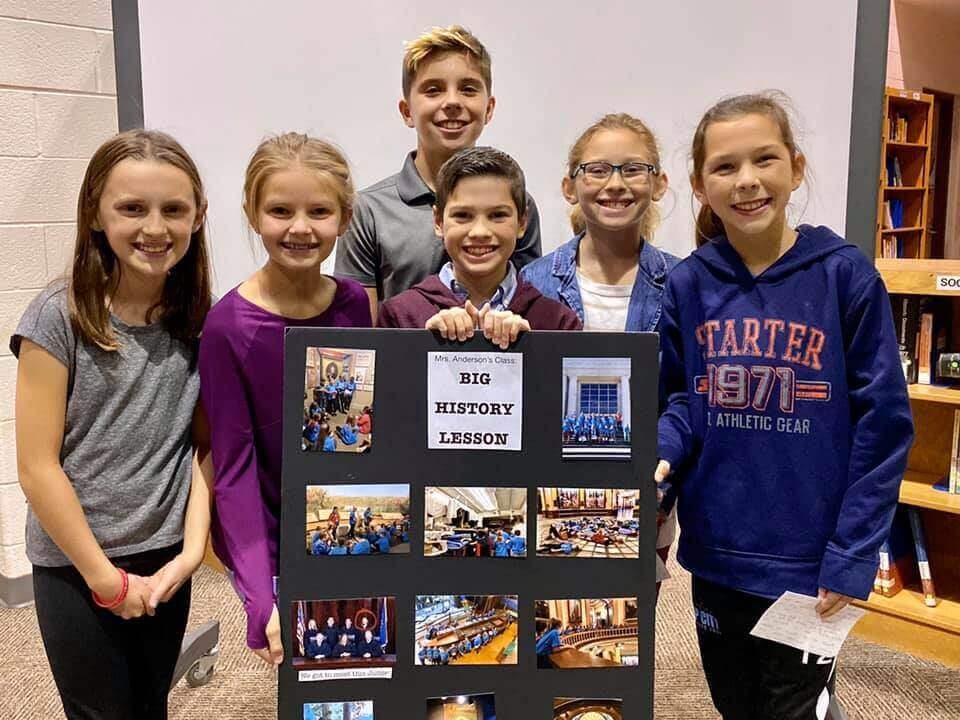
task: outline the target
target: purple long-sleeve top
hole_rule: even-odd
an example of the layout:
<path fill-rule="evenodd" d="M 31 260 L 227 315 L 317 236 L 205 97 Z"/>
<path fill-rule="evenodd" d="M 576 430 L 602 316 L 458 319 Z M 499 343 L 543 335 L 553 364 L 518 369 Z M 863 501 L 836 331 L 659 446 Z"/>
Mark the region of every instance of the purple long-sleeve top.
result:
<path fill-rule="evenodd" d="M 338 278 L 336 294 L 327 311 L 310 319 L 292 319 L 268 312 L 242 297 L 234 287 L 208 313 L 200 344 L 199 367 L 201 382 L 201 402 L 209 420 L 215 479 L 211 534 L 214 549 L 221 561 L 232 571 L 247 614 L 247 645 L 254 649 L 267 647 L 265 630 L 274 606 L 273 579 L 277 574 L 280 512 L 283 349 L 284 328 L 299 326 L 344 327 L 371 327 L 368 297 L 363 287 L 355 281 Z"/>

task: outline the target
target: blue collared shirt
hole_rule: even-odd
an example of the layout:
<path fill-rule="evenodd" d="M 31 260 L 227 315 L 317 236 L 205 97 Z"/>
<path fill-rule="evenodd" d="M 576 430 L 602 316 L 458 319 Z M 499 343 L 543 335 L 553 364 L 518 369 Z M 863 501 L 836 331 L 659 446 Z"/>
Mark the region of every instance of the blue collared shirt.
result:
<path fill-rule="evenodd" d="M 667 274 L 679 262 L 678 258 L 655 247 L 647 242 L 643 242 L 638 260 L 638 269 L 628 306 L 625 331 L 657 331 L 661 312 L 661 298 Z M 545 296 L 560 302 L 574 311 L 583 322 L 584 312 L 577 274 L 577 258 L 580 242 L 583 237 L 582 232 L 549 254 L 524 267 L 521 276 Z"/>
<path fill-rule="evenodd" d="M 507 263 L 507 274 L 494 293 L 493 297 L 489 299 L 491 309 L 497 311 L 507 310 L 518 286 L 518 274 L 512 263 Z M 454 278 L 452 262 L 447 261 L 441 269 L 439 275 L 441 282 L 453 292 L 461 302 L 465 302 L 469 296 L 468 291 Z"/>

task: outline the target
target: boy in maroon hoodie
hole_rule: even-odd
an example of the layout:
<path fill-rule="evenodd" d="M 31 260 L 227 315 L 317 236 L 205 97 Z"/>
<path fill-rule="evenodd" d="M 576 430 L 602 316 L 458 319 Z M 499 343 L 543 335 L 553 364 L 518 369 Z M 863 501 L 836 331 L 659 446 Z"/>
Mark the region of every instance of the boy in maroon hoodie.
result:
<path fill-rule="evenodd" d="M 541 295 L 533 286 L 521 279 L 509 259 L 526 228 L 527 212 L 524 175 L 516 162 L 507 154 L 489 147 L 476 147 L 461 150 L 444 163 L 438 175 L 434 213 L 436 235 L 442 239 L 449 261 L 435 274 L 383 303 L 377 321 L 377 327 L 398 328 L 422 328 L 438 331 L 444 339 L 465 341 L 478 329 L 496 345 L 505 350 L 524 330 L 580 330 L 582 325 L 576 314 L 560 303 Z"/>

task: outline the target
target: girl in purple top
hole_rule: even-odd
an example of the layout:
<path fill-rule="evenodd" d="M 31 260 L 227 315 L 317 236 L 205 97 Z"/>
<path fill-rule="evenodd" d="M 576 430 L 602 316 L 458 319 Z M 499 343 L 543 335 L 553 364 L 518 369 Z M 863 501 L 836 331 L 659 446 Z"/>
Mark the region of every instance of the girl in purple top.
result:
<path fill-rule="evenodd" d="M 350 220 L 354 191 L 345 157 L 328 143 L 294 132 L 265 140 L 255 152 L 247 168 L 244 189 L 244 210 L 251 227 L 259 234 L 269 257 L 265 265 L 222 298 L 207 316 L 200 347 L 201 402 L 209 417 L 215 478 L 212 541 L 217 554 L 231 572 L 247 614 L 247 645 L 261 658 L 272 665 L 282 663 L 281 628 L 275 598 L 279 537 L 283 345 L 284 330 L 289 326 L 371 327 L 369 304 L 364 288 L 354 281 L 323 276 L 319 269 Z"/>

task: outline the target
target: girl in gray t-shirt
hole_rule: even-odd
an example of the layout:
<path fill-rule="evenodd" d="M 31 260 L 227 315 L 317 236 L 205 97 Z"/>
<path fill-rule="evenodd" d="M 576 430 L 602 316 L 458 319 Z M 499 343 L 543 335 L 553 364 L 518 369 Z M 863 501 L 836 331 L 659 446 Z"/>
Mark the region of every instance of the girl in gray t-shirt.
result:
<path fill-rule="evenodd" d="M 189 606 L 189 578 L 202 561 L 209 524 L 209 490 L 201 477 L 191 484 L 191 467 L 199 469 L 203 456 L 194 457 L 193 428 L 199 381 L 196 363 L 197 338 L 210 303 L 210 278 L 204 232 L 205 198 L 195 165 L 176 140 L 159 132 L 135 130 L 113 136 L 93 154 L 80 191 L 75 252 L 70 278 L 53 283 L 31 302 L 9 344 L 18 359 L 16 430 L 20 482 L 29 504 L 25 547 L 31 563 L 38 620 L 48 659 L 68 718 L 166 718 L 167 695 L 184 632 Z"/>

